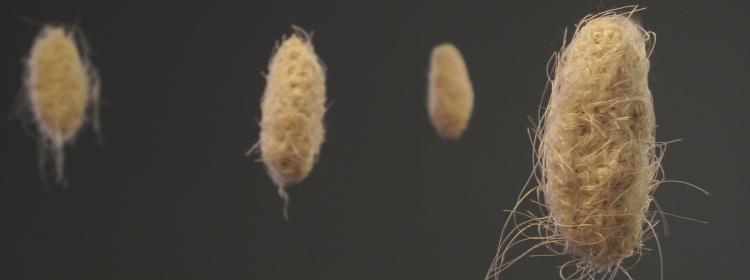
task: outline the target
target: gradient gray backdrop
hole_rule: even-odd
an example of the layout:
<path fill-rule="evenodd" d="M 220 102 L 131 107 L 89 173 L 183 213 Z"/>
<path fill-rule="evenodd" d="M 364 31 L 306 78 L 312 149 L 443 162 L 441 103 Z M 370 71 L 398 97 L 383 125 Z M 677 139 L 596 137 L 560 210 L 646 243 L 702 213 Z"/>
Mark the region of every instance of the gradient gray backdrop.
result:
<path fill-rule="evenodd" d="M 561 46 L 563 32 L 586 14 L 625 4 L 618 1 L 285 1 L 184 1 L 136 3 L 129 1 L 4 1 L 0 6 L 0 116 L 9 115 L 20 86 L 22 59 L 39 28 L 27 20 L 78 22 L 89 39 L 103 79 L 103 145 L 98 147 L 91 129 L 82 131 L 74 148 L 67 150 L 69 189 L 46 188 L 40 183 L 35 142 L 16 121 L 0 121 L 0 269 L 0 279 L 343 279 L 482 279 L 496 249 L 499 227 L 531 169 L 531 149 L 526 130 L 536 113 L 546 83 L 545 68 L 550 55 Z M 671 217 L 671 236 L 663 238 L 665 279 L 746 279 L 750 230 L 747 213 L 750 209 L 749 148 L 750 19 L 745 1 L 648 1 L 648 9 L 638 15 L 645 27 L 659 34 L 650 76 L 657 114 L 657 140 L 685 139 L 670 146 L 663 163 L 668 178 L 688 181 L 709 189 L 710 198 L 679 184 L 665 184 L 655 195 L 666 212 L 711 221 L 707 225 Z M 275 41 L 290 31 L 291 22 L 315 32 L 315 48 L 328 67 L 328 96 L 333 105 L 325 118 L 328 130 L 320 161 L 306 181 L 291 188 L 291 222 L 282 221 L 280 200 L 262 165 L 242 155 L 258 138 L 259 100 L 265 84 L 263 75 Z M 476 91 L 475 113 L 464 138 L 459 143 L 442 143 L 428 121 L 425 107 L 426 69 L 431 46 L 444 41 L 452 41 L 463 51 Z M 557 267 L 566 257 L 525 259 L 506 272 L 507 279 L 557 279 Z M 651 251 L 632 272 L 639 279 L 658 279 L 658 255 Z"/>

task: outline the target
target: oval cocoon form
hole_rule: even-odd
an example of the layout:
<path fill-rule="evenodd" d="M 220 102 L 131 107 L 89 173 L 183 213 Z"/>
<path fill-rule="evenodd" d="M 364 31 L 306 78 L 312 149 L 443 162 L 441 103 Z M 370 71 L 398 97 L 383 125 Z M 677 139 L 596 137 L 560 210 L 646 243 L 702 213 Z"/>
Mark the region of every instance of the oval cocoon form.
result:
<path fill-rule="evenodd" d="M 583 24 L 563 51 L 558 64 L 547 113 L 541 150 L 545 183 L 542 190 L 551 216 L 565 242 L 565 249 L 601 270 L 612 268 L 641 247 L 647 208 L 651 202 L 651 194 L 658 184 L 654 179 L 657 163 L 655 153 L 655 118 L 652 98 L 647 79 L 649 64 L 645 42 L 650 35 L 626 16 L 612 15 L 591 19 Z"/>
<path fill-rule="evenodd" d="M 524 256 L 540 248 L 549 248 L 552 255 L 567 255 L 573 258 L 561 265 L 559 274 L 562 279 L 615 279 L 618 273 L 626 274 L 631 265 L 622 263 L 629 257 L 641 254 L 646 236 L 655 236 L 656 214 L 649 211 L 653 193 L 661 181 L 658 177 L 661 155 L 655 137 L 655 118 L 652 95 L 648 86 L 649 56 L 647 45 L 652 39 L 652 33 L 645 30 L 631 19 L 632 14 L 640 10 L 639 6 L 627 6 L 628 11 L 620 13 L 617 9 L 585 17 L 578 25 L 572 38 L 558 54 L 551 83 L 549 101 L 535 134 L 536 162 L 533 176 L 537 181 L 537 186 L 530 188 L 525 187 L 504 225 L 498 252 L 487 274 L 487 279 L 499 279 L 499 274 Z M 528 242 L 534 242 L 518 256 L 509 257 L 510 248 Z M 540 213 L 519 209 L 524 201 L 540 209 Z"/>
<path fill-rule="evenodd" d="M 64 179 L 63 173 L 64 165 L 64 145 L 71 142 L 86 120 L 87 111 L 93 110 L 95 130 L 98 129 L 98 107 L 99 83 L 98 74 L 90 63 L 86 53 L 81 53 L 73 32 L 58 26 L 49 25 L 44 27 L 33 43 L 26 65 L 25 98 L 36 123 L 40 137 L 42 169 L 48 153 L 52 155 L 56 172 L 56 183 L 62 183 Z"/>
<path fill-rule="evenodd" d="M 311 171 L 318 157 L 325 133 L 323 118 L 326 110 L 325 105 L 326 100 L 325 69 L 315 52 L 309 35 L 300 29 L 296 29 L 295 33 L 281 42 L 270 61 L 266 87 L 262 98 L 261 107 L 262 113 L 260 138 L 259 142 L 261 157 L 273 182 L 277 185 L 280 196 L 285 201 L 284 216 L 288 218 L 287 209 L 288 196 L 284 188 L 292 184 L 302 181 Z"/>
<path fill-rule="evenodd" d="M 428 82 L 428 95 L 427 102 L 428 112 L 432 123 L 440 137 L 447 140 L 458 140 L 463 134 L 471 117 L 474 101 L 474 93 L 465 62 L 460 52 L 453 44 L 443 43 L 433 48 L 431 55 Z"/>

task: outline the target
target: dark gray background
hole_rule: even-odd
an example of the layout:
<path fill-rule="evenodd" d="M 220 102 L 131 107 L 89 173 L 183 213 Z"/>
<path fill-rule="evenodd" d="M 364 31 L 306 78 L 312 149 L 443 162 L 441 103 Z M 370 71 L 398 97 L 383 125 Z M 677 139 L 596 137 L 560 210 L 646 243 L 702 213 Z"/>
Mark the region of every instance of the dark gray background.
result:
<path fill-rule="evenodd" d="M 67 149 L 67 173 L 70 189 L 44 188 L 38 172 L 35 140 L 16 121 L 0 122 L 0 256 L 0 279 L 482 279 L 495 251 L 500 225 L 531 169 L 531 149 L 526 130 L 537 110 L 546 83 L 545 68 L 550 55 L 561 46 L 563 30 L 574 26 L 582 16 L 627 3 L 615 1 L 268 1 L 139 3 L 128 1 L 4 1 L 0 6 L 0 114 L 9 114 L 20 86 L 22 62 L 39 27 L 23 20 L 78 22 L 88 37 L 103 78 L 103 146 L 98 146 L 90 129 L 83 130 L 73 148 Z M 750 68 L 750 22 L 744 2 L 661 1 L 643 3 L 649 8 L 638 16 L 645 27 L 659 34 L 650 74 L 658 121 L 657 140 L 685 139 L 670 146 L 663 163 L 668 178 L 688 181 L 707 188 L 714 195 L 707 197 L 683 185 L 665 184 L 655 195 L 666 212 L 711 221 L 708 225 L 670 218 L 671 236 L 663 238 L 665 279 L 745 279 L 750 230 L 746 215 L 750 209 L 748 112 Z M 258 138 L 259 101 L 265 82 L 262 76 L 275 41 L 290 31 L 291 22 L 315 32 L 315 48 L 328 67 L 328 98 L 334 104 L 326 116 L 328 132 L 319 163 L 305 182 L 291 188 L 291 222 L 282 221 L 280 200 L 262 165 L 242 155 Z M 445 143 L 436 138 L 425 111 L 426 67 L 431 46 L 444 41 L 455 42 L 465 56 L 476 91 L 476 107 L 468 131 L 459 143 Z M 507 271 L 507 279 L 557 279 L 557 266 L 567 258 L 527 258 Z M 649 252 L 632 274 L 639 279 L 658 279 L 658 255 Z"/>

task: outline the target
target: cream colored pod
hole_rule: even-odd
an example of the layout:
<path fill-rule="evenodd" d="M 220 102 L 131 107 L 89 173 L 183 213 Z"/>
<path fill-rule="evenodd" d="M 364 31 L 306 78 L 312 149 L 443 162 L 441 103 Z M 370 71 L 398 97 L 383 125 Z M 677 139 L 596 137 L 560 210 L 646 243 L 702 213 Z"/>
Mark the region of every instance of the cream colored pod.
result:
<path fill-rule="evenodd" d="M 45 172 L 47 155 L 52 155 L 55 172 L 55 183 L 64 184 L 64 146 L 73 141 L 77 133 L 87 120 L 87 111 L 93 114 L 94 127 L 98 132 L 98 109 L 99 81 L 98 74 L 85 53 L 85 42 L 76 39 L 76 32 L 59 26 L 49 25 L 43 27 L 33 44 L 29 55 L 25 63 L 26 73 L 24 84 L 25 105 L 30 109 L 38 129 L 40 140 L 40 169 Z M 79 46 L 83 47 L 84 53 L 80 51 Z"/>
<path fill-rule="evenodd" d="M 541 151 L 545 184 L 542 190 L 551 216 L 568 252 L 574 254 L 600 271 L 618 266 L 623 259 L 632 255 L 641 248 L 647 209 L 651 201 L 651 195 L 658 183 L 654 178 L 658 164 L 655 154 L 655 117 L 651 93 L 648 87 L 649 63 L 645 43 L 650 35 L 626 16 L 614 15 L 589 19 L 576 33 L 560 57 L 547 112 Z"/>
<path fill-rule="evenodd" d="M 299 28 L 295 28 L 295 32 L 287 38 L 283 39 L 270 60 L 266 87 L 261 102 L 262 118 L 260 124 L 261 128 L 259 144 L 261 158 L 271 178 L 278 188 L 279 195 L 284 201 L 284 218 L 288 219 L 288 205 L 289 197 L 285 188 L 306 178 L 315 164 L 324 140 L 325 130 L 323 120 L 326 109 L 325 104 L 326 100 L 325 69 L 322 63 L 315 53 L 310 36 Z"/>
<path fill-rule="evenodd" d="M 453 44 L 443 43 L 433 48 L 431 55 L 430 66 L 428 77 L 428 87 L 427 108 L 432 123 L 440 137 L 447 140 L 457 140 L 461 138 L 468 124 L 472 113 L 474 101 L 474 93 L 465 62 L 460 52 Z"/>
<path fill-rule="evenodd" d="M 516 206 L 509 218 L 516 226 L 507 233 L 504 228 L 498 255 L 490 269 L 488 278 L 495 277 L 521 257 L 507 258 L 509 248 L 527 241 L 541 241 L 521 255 L 543 247 L 551 248 L 554 255 L 570 255 L 574 258 L 560 267 L 560 277 L 566 279 L 614 279 L 617 272 L 627 274 L 628 265 L 623 265 L 624 259 L 641 253 L 644 237 L 654 233 L 654 215 L 647 215 L 654 191 L 660 182 L 656 177 L 659 166 L 655 138 L 655 117 L 652 98 L 648 85 L 649 60 L 646 44 L 652 35 L 629 18 L 637 7 L 630 7 L 633 12 L 620 14 L 610 11 L 583 19 L 569 43 L 561 50 L 557 62 L 548 105 L 538 135 L 538 187 L 524 192 L 519 201 L 531 197 L 535 191 L 544 202 L 542 215 L 520 215 Z"/>

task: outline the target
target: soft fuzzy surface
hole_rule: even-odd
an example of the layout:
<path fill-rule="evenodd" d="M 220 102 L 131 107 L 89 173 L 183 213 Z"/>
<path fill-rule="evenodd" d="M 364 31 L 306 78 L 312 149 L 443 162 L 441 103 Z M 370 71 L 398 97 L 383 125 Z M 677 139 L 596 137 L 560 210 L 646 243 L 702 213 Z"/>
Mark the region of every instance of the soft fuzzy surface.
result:
<path fill-rule="evenodd" d="M 631 11 L 621 14 L 616 10 L 585 17 L 579 24 L 569 44 L 562 49 L 558 57 L 548 105 L 536 132 L 537 162 L 535 169 L 538 186 L 523 192 L 504 227 L 498 254 L 489 271 L 488 278 L 495 277 L 521 257 L 540 247 L 548 247 L 554 255 L 573 255 L 574 259 L 561 265 L 560 274 L 562 278 L 587 279 L 601 273 L 606 280 L 620 272 L 628 273 L 622 260 L 641 252 L 644 238 L 654 226 L 653 215 L 647 215 L 653 192 L 660 182 L 656 177 L 660 161 L 655 140 L 655 118 L 651 93 L 648 87 L 649 56 L 647 44 L 653 36 L 630 19 L 632 13 L 638 11 L 638 7 L 629 7 Z M 529 200 L 535 191 L 538 197 L 537 203 L 542 213 L 518 212 L 522 201 Z M 537 242 L 519 256 L 508 259 L 510 248 L 526 242 Z"/>
<path fill-rule="evenodd" d="M 467 126 L 473 110 L 474 93 L 465 62 L 459 50 L 453 44 L 445 43 L 437 46 L 432 50 L 429 75 L 428 110 L 430 118 L 440 137 L 447 140 L 456 140 L 461 138 Z"/>
<path fill-rule="evenodd" d="M 542 138 L 541 153 L 545 181 L 542 189 L 549 210 L 557 230 L 565 241 L 565 249 L 602 269 L 610 268 L 635 252 L 641 245 L 642 229 L 651 194 L 657 184 L 653 179 L 656 171 L 654 130 L 655 122 L 652 98 L 647 79 L 649 64 L 645 44 L 648 34 L 626 16 L 612 15 L 586 19 L 563 52 L 558 63 Z"/>
<path fill-rule="evenodd" d="M 302 181 L 311 171 L 319 154 L 325 131 L 323 120 L 326 100 L 325 69 L 315 53 L 309 35 L 298 29 L 296 33 L 284 40 L 277 49 L 270 62 L 266 88 L 261 103 L 262 114 L 260 140 L 261 158 L 267 168 L 269 174 L 279 189 L 280 196 L 287 202 L 288 198 L 285 188 L 290 185 Z M 284 215 L 287 216 L 285 204 Z"/>
<path fill-rule="evenodd" d="M 46 160 L 47 154 L 52 154 L 56 171 L 56 180 L 59 184 L 63 181 L 64 157 L 64 144 L 71 142 L 84 123 L 88 108 L 94 108 L 94 116 L 95 128 L 99 129 L 96 110 L 99 87 L 98 75 L 90 64 L 85 52 L 81 53 L 79 49 L 73 32 L 58 26 L 49 25 L 44 27 L 33 43 L 26 65 L 27 79 L 25 85 L 28 103 L 36 121 L 40 135 L 42 166 Z"/>

